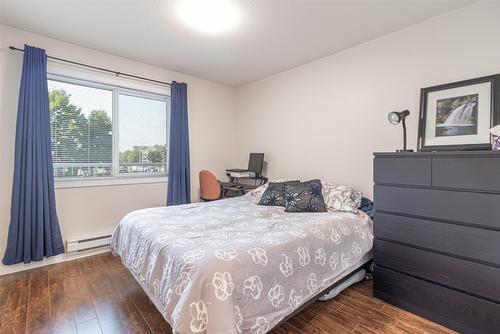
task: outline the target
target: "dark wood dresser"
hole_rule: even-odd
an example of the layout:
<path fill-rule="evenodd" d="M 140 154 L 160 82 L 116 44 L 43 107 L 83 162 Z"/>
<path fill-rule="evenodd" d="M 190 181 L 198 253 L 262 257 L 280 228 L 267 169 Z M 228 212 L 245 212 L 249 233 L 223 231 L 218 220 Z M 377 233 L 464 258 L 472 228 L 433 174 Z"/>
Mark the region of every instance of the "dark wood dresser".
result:
<path fill-rule="evenodd" d="M 380 299 L 441 324 L 462 333 L 500 333 L 500 152 L 488 151 L 467 152 L 375 153 L 374 166 L 375 242 L 374 296 Z"/>

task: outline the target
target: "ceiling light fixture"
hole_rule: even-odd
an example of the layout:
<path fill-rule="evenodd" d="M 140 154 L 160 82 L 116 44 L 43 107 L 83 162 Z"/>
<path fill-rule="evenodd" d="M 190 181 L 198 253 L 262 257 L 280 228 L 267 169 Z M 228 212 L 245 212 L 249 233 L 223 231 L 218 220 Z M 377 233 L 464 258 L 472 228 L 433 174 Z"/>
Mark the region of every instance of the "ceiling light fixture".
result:
<path fill-rule="evenodd" d="M 207 33 L 220 33 L 229 30 L 235 26 L 239 19 L 239 13 L 231 3 L 227 0 L 181 0 L 179 7 L 179 14 L 183 21 L 195 29 Z"/>

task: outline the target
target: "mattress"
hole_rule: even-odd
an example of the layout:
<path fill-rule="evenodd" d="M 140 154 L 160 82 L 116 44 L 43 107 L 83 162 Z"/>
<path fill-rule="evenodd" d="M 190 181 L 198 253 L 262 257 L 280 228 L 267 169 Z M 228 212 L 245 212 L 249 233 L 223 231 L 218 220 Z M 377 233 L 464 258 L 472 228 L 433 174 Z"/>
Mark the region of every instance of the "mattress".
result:
<path fill-rule="evenodd" d="M 124 217 L 113 234 L 111 242 L 112 251 L 121 257 L 122 262 L 130 271 L 171 326 L 175 333 L 265 333 L 311 298 L 356 268 L 370 257 L 369 253 L 373 244 L 372 223 L 369 217 L 362 212 L 358 214 L 334 212 L 320 213 L 285 213 L 283 208 L 259 206 L 256 198 L 248 195 L 237 198 L 205 203 L 146 209 L 133 212 Z"/>

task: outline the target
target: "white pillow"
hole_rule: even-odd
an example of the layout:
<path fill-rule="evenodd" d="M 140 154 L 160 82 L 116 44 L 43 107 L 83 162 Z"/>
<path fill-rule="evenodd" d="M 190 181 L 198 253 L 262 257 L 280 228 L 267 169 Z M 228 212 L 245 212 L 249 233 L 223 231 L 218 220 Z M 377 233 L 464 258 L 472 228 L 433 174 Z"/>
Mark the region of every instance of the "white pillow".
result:
<path fill-rule="evenodd" d="M 277 179 L 274 179 L 261 186 L 258 187 L 247 193 L 246 195 L 257 197 L 261 197 L 267 188 L 270 182 L 284 182 L 297 180 L 298 179 L 286 178 L 281 178 Z"/>
<path fill-rule="evenodd" d="M 260 198 L 263 194 L 267 188 L 268 187 L 268 183 L 265 184 L 254 189 L 248 192 L 245 196 L 251 196 Z"/>
<path fill-rule="evenodd" d="M 322 193 L 324 200 L 326 206 L 328 210 L 332 210 L 336 211 L 357 213 L 362 199 L 362 194 L 359 192 L 347 186 L 343 185 L 336 185 L 326 182 L 322 182 Z"/>

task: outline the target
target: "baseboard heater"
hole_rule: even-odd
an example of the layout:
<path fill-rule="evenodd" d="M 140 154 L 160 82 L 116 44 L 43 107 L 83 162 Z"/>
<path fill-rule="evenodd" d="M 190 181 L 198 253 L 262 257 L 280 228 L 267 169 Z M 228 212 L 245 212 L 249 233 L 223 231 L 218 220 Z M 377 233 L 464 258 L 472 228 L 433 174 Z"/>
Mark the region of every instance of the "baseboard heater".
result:
<path fill-rule="evenodd" d="M 111 234 L 110 235 L 102 236 L 84 239 L 71 241 L 67 241 L 66 248 L 66 252 L 78 252 L 92 250 L 111 246 L 110 245 Z"/>

